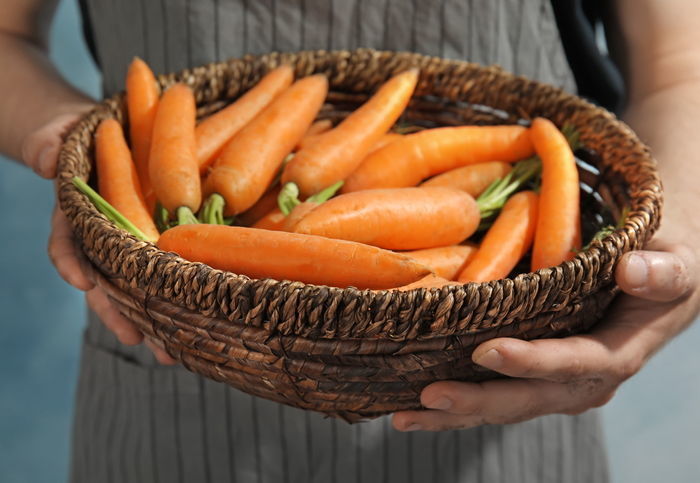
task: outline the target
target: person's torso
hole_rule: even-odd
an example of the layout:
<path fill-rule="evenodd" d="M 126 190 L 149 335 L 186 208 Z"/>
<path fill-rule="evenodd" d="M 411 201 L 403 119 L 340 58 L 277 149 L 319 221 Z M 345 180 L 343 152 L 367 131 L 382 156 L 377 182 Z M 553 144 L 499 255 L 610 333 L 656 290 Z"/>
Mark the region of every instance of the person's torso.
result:
<path fill-rule="evenodd" d="M 531 482 L 601 482 L 607 480 L 597 412 L 578 417 L 550 416 L 518 425 L 481 427 L 462 431 L 400 433 L 392 430 L 389 417 L 353 426 L 313 413 L 262 400 L 178 368 L 160 367 L 145 347 L 123 347 L 92 313 L 86 331 L 76 405 L 71 481 L 195 481 L 382 482 L 424 481 L 449 482 L 526 481 Z M 351 49 L 360 47 L 415 52 L 488 64 L 497 64 L 507 70 L 574 91 L 575 84 L 563 51 L 549 0 L 452 0 L 430 1 L 387 0 L 82 0 L 87 30 L 102 72 L 105 96 L 123 89 L 126 70 L 134 55 L 143 58 L 158 74 L 247 54 L 316 49 Z"/>
<path fill-rule="evenodd" d="M 105 95 L 123 89 L 126 69 L 133 56 L 140 56 L 159 74 L 228 58 L 277 51 L 369 48 L 415 52 L 487 64 L 497 64 L 511 72 L 560 86 L 573 92 L 575 84 L 562 47 L 550 0 L 439 0 L 431 1 L 395 0 L 122 0 L 118 2 L 101 0 L 81 0 L 95 54 L 102 71 Z"/>

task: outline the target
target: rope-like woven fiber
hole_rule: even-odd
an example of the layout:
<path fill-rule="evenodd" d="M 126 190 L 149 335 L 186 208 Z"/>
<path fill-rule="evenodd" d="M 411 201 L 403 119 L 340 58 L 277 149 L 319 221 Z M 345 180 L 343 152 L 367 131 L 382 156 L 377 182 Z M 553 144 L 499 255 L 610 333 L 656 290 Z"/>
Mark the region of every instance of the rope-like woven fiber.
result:
<path fill-rule="evenodd" d="M 322 116 L 340 120 L 389 77 L 410 67 L 420 67 L 421 78 L 406 118 L 427 125 L 511 123 L 538 116 L 548 117 L 560 127 L 568 123 L 579 131 L 582 143 L 598 152 L 596 189 L 608 196 L 613 212 L 628 204 L 629 211 L 624 226 L 562 265 L 493 282 L 408 291 L 365 291 L 308 285 L 298 282 L 253 279 L 184 260 L 133 237 L 108 222 L 70 182 L 73 175 L 88 178 L 92 175 L 93 136 L 99 121 L 111 117 L 127 124 L 123 93 L 103 102 L 71 129 L 59 157 L 59 200 L 87 257 L 95 267 L 97 280 L 125 315 L 146 334 L 162 340 L 168 352 L 193 371 L 262 397 L 352 421 L 402 409 L 419 408 L 419 391 L 432 381 L 449 379 L 482 380 L 496 375 L 471 364 L 470 355 L 476 345 L 493 337 L 506 336 L 525 338 L 552 337 L 585 331 L 600 318 L 617 291 L 613 278 L 614 266 L 624 252 L 641 248 L 659 225 L 661 202 L 661 185 L 653 158 L 633 132 L 608 112 L 552 86 L 511 75 L 497 68 L 406 53 L 382 52 L 363 49 L 355 51 L 280 53 L 230 60 L 159 77 L 162 88 L 183 81 L 194 89 L 201 115 L 214 111 L 253 86 L 266 72 L 284 62 L 294 66 L 299 77 L 322 72 L 328 76 L 332 91 Z"/>

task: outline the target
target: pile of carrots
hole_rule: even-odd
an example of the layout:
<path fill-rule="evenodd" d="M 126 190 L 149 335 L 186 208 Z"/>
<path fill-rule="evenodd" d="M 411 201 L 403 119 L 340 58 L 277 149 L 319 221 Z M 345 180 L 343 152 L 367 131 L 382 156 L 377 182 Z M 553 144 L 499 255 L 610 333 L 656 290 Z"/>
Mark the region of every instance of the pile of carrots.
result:
<path fill-rule="evenodd" d="M 149 66 L 135 58 L 126 76 L 127 134 L 115 119 L 104 120 L 96 130 L 95 151 L 99 195 L 78 178 L 75 183 L 109 219 L 135 236 L 188 259 L 247 276 L 364 289 L 437 287 L 449 284 L 487 281 L 507 277 L 528 254 L 532 270 L 553 266 L 573 257 L 581 245 L 578 171 L 568 139 L 551 121 L 538 117 L 527 127 L 519 125 L 442 127 L 421 129 L 411 134 L 399 134 L 396 125 L 410 101 L 420 75 L 416 69 L 401 72 L 385 82 L 367 101 L 336 125 L 318 117 L 328 92 L 328 81 L 322 74 L 295 79 L 293 69 L 286 64 L 269 71 L 253 88 L 221 110 L 197 123 L 195 97 L 189 86 L 178 82 L 161 93 Z"/>

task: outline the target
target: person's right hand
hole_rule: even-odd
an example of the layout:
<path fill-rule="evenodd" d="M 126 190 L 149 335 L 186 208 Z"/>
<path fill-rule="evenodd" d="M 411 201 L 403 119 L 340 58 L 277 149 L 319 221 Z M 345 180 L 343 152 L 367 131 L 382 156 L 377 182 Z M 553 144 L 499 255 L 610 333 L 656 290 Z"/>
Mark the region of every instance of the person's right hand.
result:
<path fill-rule="evenodd" d="M 53 213 L 48 248 L 49 257 L 60 275 L 67 283 L 85 292 L 87 304 L 98 316 L 108 329 L 112 331 L 120 342 L 127 345 L 136 345 L 143 342 L 152 350 L 157 360 L 163 364 L 175 364 L 176 361 L 167 354 L 164 349 L 151 340 L 143 337 L 134 324 L 125 318 L 110 301 L 105 291 L 96 285 L 91 278 L 92 267 L 77 247 L 69 222 L 56 202 Z M 56 178 L 57 159 L 62 140 L 68 129 L 80 118 L 80 113 L 61 115 L 37 130 L 25 139 L 22 146 L 22 155 L 24 163 L 31 168 L 40 176 L 47 179 Z"/>

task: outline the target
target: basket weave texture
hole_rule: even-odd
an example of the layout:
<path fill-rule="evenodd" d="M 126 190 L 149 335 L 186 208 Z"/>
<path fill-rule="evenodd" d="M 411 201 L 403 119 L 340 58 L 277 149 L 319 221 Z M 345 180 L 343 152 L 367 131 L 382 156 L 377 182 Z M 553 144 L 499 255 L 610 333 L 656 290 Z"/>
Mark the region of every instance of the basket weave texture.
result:
<path fill-rule="evenodd" d="M 527 339 L 560 336 L 585 331 L 600 318 L 617 291 L 613 278 L 614 266 L 624 252 L 641 248 L 659 225 L 661 202 L 661 185 L 653 158 L 631 130 L 608 112 L 554 87 L 511 75 L 497 68 L 407 53 L 383 52 L 364 49 L 355 51 L 280 53 L 230 60 L 159 77 L 162 88 L 180 80 L 195 90 L 200 116 L 215 111 L 254 85 L 266 72 L 284 62 L 294 66 L 298 77 L 322 72 L 328 76 L 332 92 L 321 115 L 336 120 L 343 117 L 389 77 L 410 67 L 419 67 L 422 76 L 405 119 L 427 125 L 514 123 L 538 116 L 548 117 L 560 127 L 566 123 L 578 129 L 582 143 L 598 152 L 591 189 L 604 196 L 613 212 L 627 206 L 629 210 L 624 226 L 562 265 L 493 282 L 407 291 L 366 291 L 309 285 L 293 281 L 257 280 L 193 263 L 137 239 L 108 222 L 70 182 L 72 176 L 90 177 L 93 169 L 93 136 L 100 121 L 111 117 L 127 124 L 123 93 L 103 102 L 70 130 L 59 157 L 59 200 L 87 257 L 95 267 L 97 282 L 105 289 L 119 309 L 147 335 L 162 341 L 168 352 L 190 370 L 260 397 L 354 421 L 399 410 L 420 408 L 420 389 L 437 380 L 484 380 L 497 375 L 471 363 L 471 353 L 478 344 L 493 337 L 509 336 Z"/>

